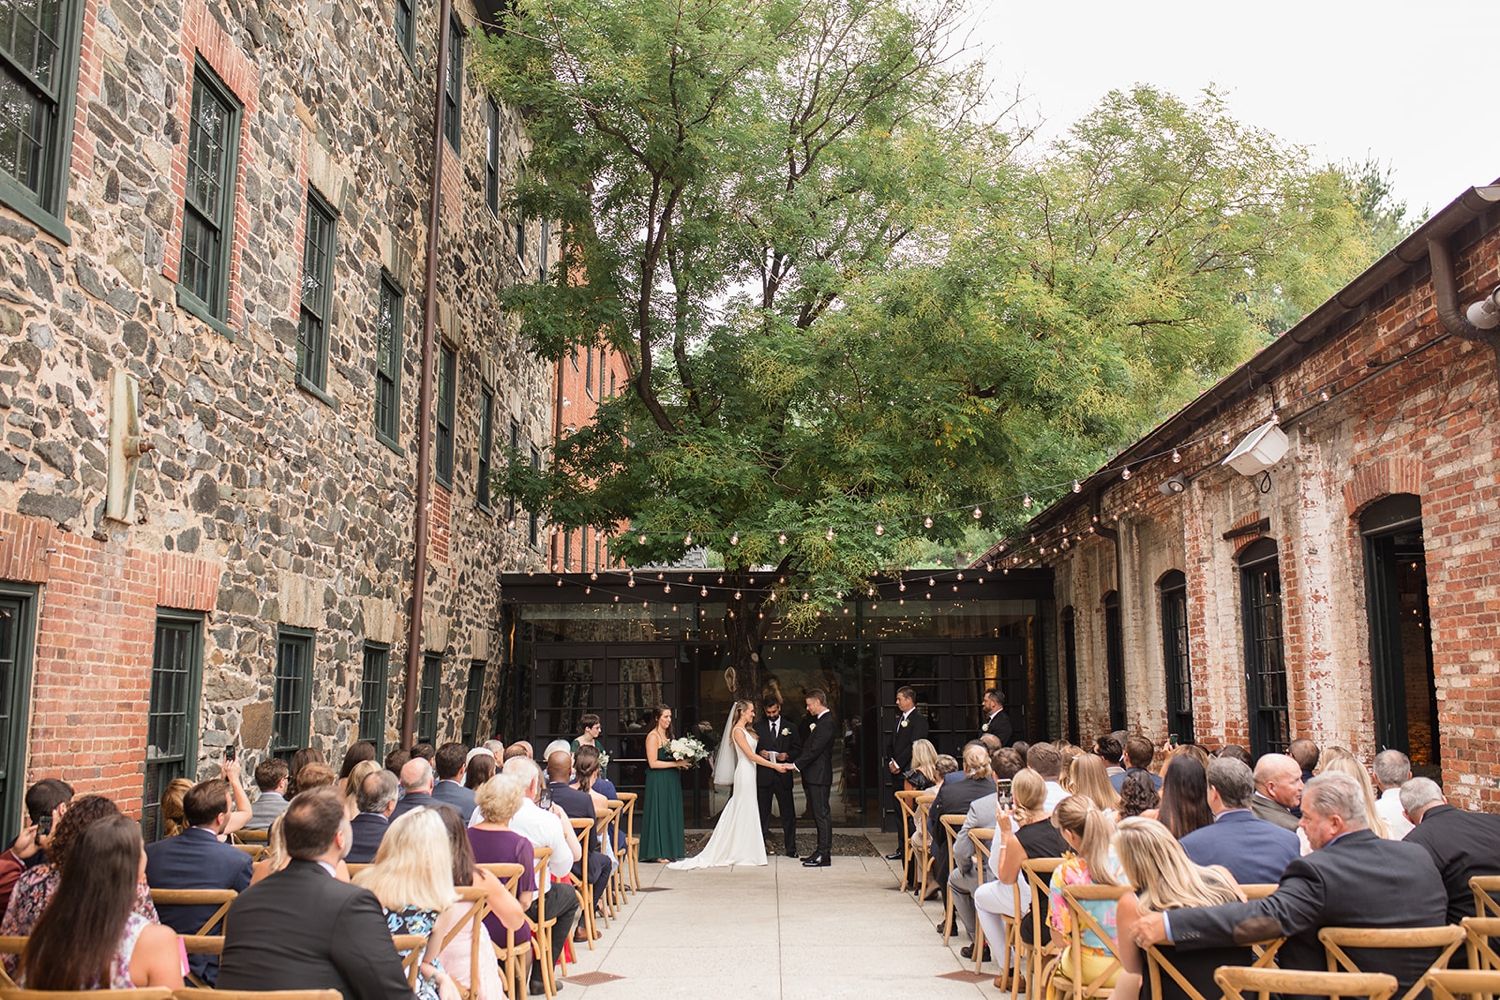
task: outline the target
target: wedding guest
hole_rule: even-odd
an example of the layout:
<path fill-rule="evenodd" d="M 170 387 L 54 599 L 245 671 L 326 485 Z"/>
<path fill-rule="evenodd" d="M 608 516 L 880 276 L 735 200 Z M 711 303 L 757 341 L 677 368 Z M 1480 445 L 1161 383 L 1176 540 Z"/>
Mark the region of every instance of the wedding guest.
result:
<path fill-rule="evenodd" d="M 691 762 L 674 760 L 667 749 L 667 744 L 674 738 L 671 708 L 659 704 L 652 710 L 651 729 L 646 738 L 647 771 L 642 816 L 643 828 L 639 852 L 642 859 L 668 861 L 685 857 L 682 791 L 680 772 L 693 766 Z"/>
<path fill-rule="evenodd" d="M 581 747 L 585 746 L 600 749 L 599 741 L 602 731 L 602 723 L 599 716 L 593 713 L 586 713 L 580 719 L 581 735 L 572 741 L 569 749 L 571 753 L 575 753 Z"/>
<path fill-rule="evenodd" d="M 1150 740 L 1139 734 L 1128 737 L 1124 742 L 1124 761 L 1126 767 L 1123 773 L 1112 776 L 1110 780 L 1117 791 L 1121 788 L 1125 776 L 1133 772 L 1145 772 L 1149 774 L 1155 788 L 1159 792 L 1162 786 L 1162 777 L 1148 772 L 1155 755 L 1155 748 Z"/>
<path fill-rule="evenodd" d="M 286 851 L 284 834 L 280 815 L 269 828 L 265 855 L 253 865 L 250 884 L 255 885 L 271 874 L 278 872 L 286 867 L 290 859 Z"/>
<path fill-rule="evenodd" d="M 555 804 L 561 807 L 569 819 L 586 820 L 595 825 L 588 828 L 589 849 L 586 860 L 588 871 L 582 871 L 583 858 L 571 869 L 574 878 L 586 878 L 593 891 L 596 909 L 601 906 L 613 868 L 612 853 L 600 849 L 602 828 L 597 825 L 599 819 L 592 797 L 586 792 L 570 787 L 569 782 L 572 776 L 572 756 L 567 750 L 559 749 L 551 754 L 547 763 L 547 788 Z M 587 928 L 580 921 L 578 941 L 587 941 Z"/>
<path fill-rule="evenodd" d="M 1026 754 L 1026 766 L 1041 775 L 1047 786 L 1046 808 L 1049 813 L 1055 810 L 1057 804 L 1070 794 L 1059 783 L 1062 765 L 1061 756 L 1053 745 L 1045 743 L 1039 743 L 1031 746 Z"/>
<path fill-rule="evenodd" d="M 1011 764 L 1018 761 L 1018 755 L 1008 748 L 998 748 L 990 753 L 990 769 L 997 789 L 971 802 L 963 823 L 954 838 L 950 871 L 947 886 L 954 913 L 959 923 L 972 942 L 974 937 L 975 915 L 972 895 L 981 882 L 981 873 L 975 863 L 976 848 L 972 831 L 979 829 L 994 829 L 998 804 L 998 783 L 1001 779 L 1010 780 L 1021 768 Z M 973 943 L 962 949 L 963 958 L 972 958 Z M 985 944 L 984 955 L 989 956 L 989 945 Z"/>
<path fill-rule="evenodd" d="M 1146 959 L 1132 938 L 1139 913 L 1159 913 L 1192 906 L 1209 906 L 1245 900 L 1227 869 L 1200 867 L 1192 862 L 1172 833 L 1160 822 L 1138 817 L 1120 821 L 1114 843 L 1124 877 L 1134 890 L 1121 898 L 1117 911 L 1118 945 L 1123 969 L 1110 1000 L 1131 1000 L 1152 996 L 1149 979 L 1144 978 Z M 1191 983 L 1201 997 L 1215 993 L 1214 973 L 1221 966 L 1249 966 L 1256 957 L 1248 946 L 1228 945 L 1194 950 L 1168 950 L 1167 959 Z M 1167 974 L 1161 976 L 1162 996 L 1153 1000 L 1187 1000 L 1189 994 Z"/>
<path fill-rule="evenodd" d="M 518 741 L 507 746 L 504 751 L 502 764 L 517 756 L 523 756 L 528 759 L 533 759 L 533 749 L 530 743 L 525 741 Z"/>
<path fill-rule="evenodd" d="M 997 688 L 990 688 L 985 691 L 982 699 L 985 721 L 980 725 L 979 737 L 987 734 L 996 736 L 1002 745 L 1009 744 L 1014 733 L 1014 728 L 1004 708 L 1002 692 Z"/>
<path fill-rule="evenodd" d="M 1380 795 L 1376 803 L 1376 811 L 1385 824 L 1391 839 L 1403 839 L 1414 827 L 1402 808 L 1400 797 L 1401 786 L 1412 779 L 1411 763 L 1407 755 L 1398 750 L 1385 750 L 1377 754 L 1373 761 L 1375 779 L 1379 786 Z"/>
<path fill-rule="evenodd" d="M 1071 916 L 1062 893 L 1063 886 L 1090 885 L 1116 886 L 1122 884 L 1123 876 L 1112 846 L 1108 822 L 1092 801 L 1085 796 L 1073 795 L 1059 803 L 1051 819 L 1073 853 L 1053 873 L 1050 883 L 1048 919 L 1055 939 L 1071 934 Z M 1092 928 L 1085 928 L 1080 936 L 1082 953 L 1078 956 L 1083 980 L 1092 983 L 1115 963 L 1109 947 Z M 1116 920 L 1118 904 L 1111 900 L 1088 900 L 1080 904 L 1112 939 L 1117 939 Z M 1059 968 L 1073 969 L 1071 945 L 1064 949 L 1059 960 Z M 1113 986 L 1117 974 L 1110 974 L 1100 986 Z"/>
<path fill-rule="evenodd" d="M 1122 783 L 1117 817 L 1122 818 L 1149 814 L 1153 819 L 1159 810 L 1160 796 L 1147 773 L 1137 772 L 1128 776 Z"/>
<path fill-rule="evenodd" d="M 373 860 L 389 827 L 390 818 L 398 802 L 398 783 L 396 777 L 387 770 L 379 770 L 365 777 L 356 795 L 356 800 L 359 811 L 351 820 L 351 841 L 347 855 L 348 862 L 354 864 L 369 863 Z"/>
<path fill-rule="evenodd" d="M 358 791 L 367 777 L 383 770 L 380 764 L 373 760 L 366 760 L 358 763 L 352 768 L 343 783 L 342 790 L 345 803 L 346 813 L 352 821 L 361 811 L 358 801 Z"/>
<path fill-rule="evenodd" d="M 179 835 L 187 826 L 183 810 L 183 798 L 195 783 L 185 778 L 175 778 L 163 790 L 159 805 L 159 809 L 162 821 L 162 838 L 168 838 Z"/>
<path fill-rule="evenodd" d="M 1157 818 L 1178 839 L 1214 822 L 1214 816 L 1208 802 L 1206 774 L 1201 764 L 1191 755 L 1178 754 L 1167 766 L 1163 779 Z"/>
<path fill-rule="evenodd" d="M 1104 734 L 1096 738 L 1094 753 L 1100 757 L 1106 763 L 1106 772 L 1112 778 L 1125 772 L 1122 763 L 1124 751 L 1123 742 L 1113 734 Z"/>
<path fill-rule="evenodd" d="M 929 810 L 927 831 L 930 842 L 937 887 L 945 891 L 950 873 L 949 854 L 946 834 L 942 828 L 941 817 L 950 814 L 966 814 L 974 801 L 995 793 L 988 752 L 982 743 L 975 741 L 964 747 L 963 777 L 952 780 L 945 780 Z"/>
<path fill-rule="evenodd" d="M 518 929 L 526 925 L 525 909 L 500 880 L 486 870 L 476 866 L 464 818 L 449 806 L 440 805 L 437 810 L 447 833 L 452 860 L 451 878 L 453 886 L 485 889 L 489 910 L 505 928 Z M 494 951 L 494 940 L 487 925 L 481 922 L 477 942 L 471 934 L 461 931 L 438 953 L 438 961 L 462 990 L 474 989 L 470 1000 L 505 1000 L 504 989 Z M 432 939 L 440 943 L 456 928 L 464 924 L 476 903 L 460 899 L 441 915 L 432 931 Z M 479 983 L 471 983 L 471 972 L 477 964 Z M 475 963 L 472 949 L 477 943 L 480 961 Z M 508 941 L 503 934 L 499 940 L 503 947 Z"/>
<path fill-rule="evenodd" d="M 1302 771 L 1299 764 L 1289 756 L 1276 753 L 1267 753 L 1256 762 L 1254 772 L 1256 789 L 1251 808 L 1255 815 L 1285 828 L 1295 831 L 1298 827 L 1298 818 L 1291 810 L 1300 806 L 1303 787 Z"/>
<path fill-rule="evenodd" d="M 1343 773 L 1354 779 L 1360 786 L 1365 802 L 1365 809 L 1370 829 L 1378 836 L 1384 839 L 1402 839 L 1393 836 L 1378 808 L 1377 796 L 1368 771 L 1361 762 L 1348 751 L 1337 748 L 1332 748 L 1324 761 L 1322 773 Z"/>
<path fill-rule="evenodd" d="M 430 765 L 433 761 L 435 756 L 435 749 L 431 744 L 425 743 L 419 743 L 411 748 L 411 756 L 415 758 L 420 758 L 426 760 Z"/>
<path fill-rule="evenodd" d="M 1426 849 L 1444 883 L 1447 896 L 1446 923 L 1459 924 L 1463 918 L 1476 916 L 1474 898 L 1468 882 L 1473 876 L 1500 876 L 1500 815 L 1462 810 L 1449 805 L 1438 785 L 1429 778 L 1411 778 L 1402 787 L 1399 795 L 1405 814 L 1414 827 L 1403 840 Z"/>
<path fill-rule="evenodd" d="M 53 897 L 31 931 L 21 958 L 20 985 L 31 990 L 66 990 L 125 989 L 152 987 L 183 988 L 184 976 L 181 947 L 175 932 L 144 917 L 135 908 L 145 864 L 138 822 L 117 813 L 97 820 L 81 830 Z"/>
<path fill-rule="evenodd" d="M 71 786 L 57 779 L 42 778 L 29 787 L 23 797 L 27 821 L 10 848 L 0 856 L 0 915 L 4 912 L 18 879 L 27 869 L 46 863 L 47 850 L 52 834 L 73 798 L 74 791 Z"/>
<path fill-rule="evenodd" d="M 1289 863 L 1301 855 L 1299 838 L 1293 832 L 1255 816 L 1250 808 L 1254 790 L 1253 775 L 1248 767 L 1232 755 L 1214 758 L 1207 771 L 1207 801 L 1215 821 L 1183 836 L 1180 843 L 1193 862 L 1204 867 L 1217 865 L 1225 867 L 1240 885 L 1277 883 Z"/>
<path fill-rule="evenodd" d="M 902 773 L 905 791 L 924 791 L 933 787 L 938 781 L 937 763 L 938 755 L 934 745 L 927 739 L 914 740 L 911 750 L 911 762 L 909 768 Z"/>
<path fill-rule="evenodd" d="M 336 786 L 339 781 L 337 773 L 326 764 L 314 762 L 304 766 L 296 775 L 296 784 L 298 793 L 316 788 Z"/>
<path fill-rule="evenodd" d="M 1018 740 L 1011 745 L 1011 749 L 1015 750 L 1024 760 L 1029 752 L 1030 744 L 1024 740 Z"/>
<path fill-rule="evenodd" d="M 475 808 L 473 792 L 463 784 L 462 780 L 467 762 L 467 748 L 463 743 L 450 742 L 442 745 L 434 756 L 433 766 L 437 779 L 431 794 L 435 802 L 452 806 L 461 816 L 468 817 Z"/>
<path fill-rule="evenodd" d="M 430 763 L 427 759 L 414 755 L 401 769 L 400 776 L 402 796 L 391 816 L 392 823 L 405 813 L 418 808 L 431 807 L 437 804 L 431 794 L 434 781 L 434 773 Z"/>
<path fill-rule="evenodd" d="M 1088 796 L 1112 823 L 1118 808 L 1119 795 L 1111 784 L 1103 758 L 1091 753 L 1083 753 L 1074 757 L 1070 768 L 1072 793 Z"/>
<path fill-rule="evenodd" d="M 1221 748 L 1214 756 L 1236 759 L 1248 767 L 1252 767 L 1253 760 L 1248 750 L 1242 746 L 1234 744 L 1230 744 Z"/>
<path fill-rule="evenodd" d="M 411 758 L 411 753 L 404 748 L 396 747 L 389 751 L 384 760 L 384 768 L 399 776 L 401 770 Z"/>
<path fill-rule="evenodd" d="M 504 760 L 505 744 L 497 733 L 496 737 L 486 741 L 483 745 L 485 749 L 489 751 L 492 757 L 496 760 L 497 764 Z"/>
<path fill-rule="evenodd" d="M 298 780 L 301 769 L 310 764 L 326 764 L 326 758 L 320 749 L 313 747 L 304 747 L 293 754 L 289 762 L 289 771 L 291 778 L 287 797 L 294 797 L 301 789 L 298 784 Z"/>
<path fill-rule="evenodd" d="M 376 761 L 376 749 L 372 742 L 359 740 L 350 745 L 343 758 L 338 775 L 339 781 L 347 781 L 356 765 L 366 761 Z"/>
<path fill-rule="evenodd" d="M 21 829 L 11 847 L 0 856 L 0 909 L 7 906 L 17 881 L 26 870 L 31 859 L 42 853 L 42 848 L 39 842 L 37 824 L 28 822 Z"/>
<path fill-rule="evenodd" d="M 260 794 L 251 807 L 251 819 L 244 827 L 248 830 L 268 830 L 272 822 L 285 810 L 288 800 L 286 796 L 290 779 L 289 769 L 286 762 L 278 758 L 268 758 L 257 765 L 254 772 L 254 779 Z"/>
<path fill-rule="evenodd" d="M 501 774 L 497 776 L 476 792 L 476 801 L 483 818 L 480 823 L 468 826 L 467 838 L 476 864 L 518 864 L 523 868 L 517 886 L 517 900 L 532 920 L 538 912 L 534 905 L 538 882 L 533 843 L 525 836 L 510 829 L 510 822 L 523 805 L 526 794 L 525 780 L 521 776 Z M 494 940 L 505 941 L 507 929 L 493 913 L 485 918 L 486 927 Z M 515 927 L 515 942 L 523 943 L 532 939 L 530 925 Z M 559 898 L 567 886 L 559 886 Z M 549 918 L 553 915 L 549 906 Z"/>
<path fill-rule="evenodd" d="M 1293 740 L 1288 747 L 1287 753 L 1299 766 L 1302 780 L 1304 784 L 1311 780 L 1317 770 L 1320 757 L 1319 747 L 1310 739 L 1304 737 Z"/>
<path fill-rule="evenodd" d="M 482 748 L 478 748 L 470 752 L 465 770 L 464 787 L 474 793 L 497 773 L 497 760 L 493 753 Z"/>

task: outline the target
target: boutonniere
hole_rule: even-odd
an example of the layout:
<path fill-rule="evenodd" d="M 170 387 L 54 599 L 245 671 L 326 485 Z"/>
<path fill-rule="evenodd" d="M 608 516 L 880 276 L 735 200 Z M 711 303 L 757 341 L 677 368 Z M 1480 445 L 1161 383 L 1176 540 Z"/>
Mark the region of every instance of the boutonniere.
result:
<path fill-rule="evenodd" d="M 903 719 L 899 725 L 903 728 L 907 727 L 909 723 L 909 719 Z"/>
<path fill-rule="evenodd" d="M 809 724 L 809 732 L 816 730 L 816 722 Z"/>

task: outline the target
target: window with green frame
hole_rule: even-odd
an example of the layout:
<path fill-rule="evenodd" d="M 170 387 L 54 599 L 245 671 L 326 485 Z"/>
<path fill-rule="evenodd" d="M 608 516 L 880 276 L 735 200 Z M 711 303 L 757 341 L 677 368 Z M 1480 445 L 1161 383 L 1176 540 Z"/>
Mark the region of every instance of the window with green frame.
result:
<path fill-rule="evenodd" d="M 195 69 L 187 150 L 187 172 L 184 201 L 182 250 L 179 271 L 179 301 L 221 324 L 227 317 L 228 281 L 239 126 L 242 108 L 227 87 L 201 64 Z"/>
<path fill-rule="evenodd" d="M 424 655 L 420 685 L 415 737 L 418 743 L 425 743 L 436 746 L 437 742 L 437 726 L 438 700 L 443 664 L 443 656 L 439 653 L 429 652 Z"/>
<path fill-rule="evenodd" d="M 202 668 L 202 616 L 161 611 L 157 617 L 149 699 L 142 820 L 143 836 L 149 843 L 162 837 L 160 804 L 163 793 L 172 781 L 179 778 L 195 779 L 197 771 L 198 731 Z"/>
<path fill-rule="evenodd" d="M 413 0 L 394 0 L 394 24 L 396 40 L 403 53 L 410 59 L 414 59 L 414 47 L 415 29 L 414 6 Z"/>
<path fill-rule="evenodd" d="M 488 386 L 481 386 L 478 429 L 476 503 L 487 512 L 491 506 L 492 440 L 492 423 L 494 404 L 494 393 Z"/>
<path fill-rule="evenodd" d="M 311 681 L 315 635 L 311 631 L 282 627 L 278 635 L 277 656 L 273 689 L 271 755 L 288 759 L 307 744 L 309 728 Z"/>
<path fill-rule="evenodd" d="M 456 351 L 444 341 L 439 347 L 437 404 L 436 411 L 435 471 L 438 482 L 451 490 L 453 477 L 456 364 Z"/>
<path fill-rule="evenodd" d="M 540 548 L 540 523 L 538 515 L 534 512 L 529 512 L 528 543 L 534 548 Z M 532 469 L 540 471 L 542 467 L 542 460 L 540 450 L 533 445 L 530 453 Z"/>
<path fill-rule="evenodd" d="M 519 450 L 520 434 L 520 425 L 518 421 L 512 418 L 509 423 L 509 450 L 513 455 Z M 508 496 L 505 503 L 505 515 L 509 527 L 514 529 L 517 510 L 517 504 L 514 496 Z"/>
<path fill-rule="evenodd" d="M 329 348 L 328 325 L 331 302 L 332 267 L 335 250 L 336 214 L 324 199 L 310 188 L 307 194 L 302 282 L 297 347 L 297 373 L 302 383 L 322 391 L 326 389 Z"/>
<path fill-rule="evenodd" d="M 24 785 L 32 669 L 35 635 L 36 588 L 11 584 L 0 580 L 0 841 L 9 843 L 19 830 L 25 789 Z"/>
<path fill-rule="evenodd" d="M 460 148 L 465 33 L 460 21 L 456 16 L 451 19 L 448 66 L 445 80 L 443 129 L 445 137 L 456 153 Z"/>
<path fill-rule="evenodd" d="M 384 644 L 368 642 L 364 643 L 363 658 L 363 671 L 361 681 L 361 701 L 358 719 L 358 738 L 370 742 L 375 746 L 377 759 L 383 759 L 389 661 L 389 647 Z"/>
<path fill-rule="evenodd" d="M 472 661 L 468 672 L 460 740 L 467 746 L 474 746 L 478 737 L 481 705 L 487 664 L 483 661 Z"/>
<path fill-rule="evenodd" d="M 492 96 L 486 101 L 486 129 L 487 133 L 486 154 L 486 172 L 485 185 L 486 203 L 491 213 L 498 216 L 499 198 L 500 143 L 499 128 L 500 117 L 498 104 Z"/>
<path fill-rule="evenodd" d="M 375 426 L 377 437 L 392 448 L 399 448 L 400 394 L 400 381 L 404 316 L 404 295 L 388 276 L 382 275 L 379 284 L 376 324 L 376 379 Z"/>
<path fill-rule="evenodd" d="M 64 241 L 69 238 L 64 216 L 73 130 L 72 125 L 78 66 L 78 26 L 83 5 L 79 0 L 9 0 L 0 6 L 0 102 L 6 112 L 0 118 L 0 200 Z"/>

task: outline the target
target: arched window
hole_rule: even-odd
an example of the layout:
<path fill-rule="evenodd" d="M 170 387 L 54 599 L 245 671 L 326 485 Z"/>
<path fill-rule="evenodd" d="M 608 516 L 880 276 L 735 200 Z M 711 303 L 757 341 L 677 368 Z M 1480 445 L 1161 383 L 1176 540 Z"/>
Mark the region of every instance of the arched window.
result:
<path fill-rule="evenodd" d="M 1168 734 L 1179 743 L 1195 743 L 1185 574 L 1177 569 L 1165 574 L 1158 583 L 1160 602 Z"/>
<path fill-rule="evenodd" d="M 1282 635 L 1281 586 L 1277 546 L 1274 540 L 1263 538 L 1250 544 L 1239 556 L 1243 628 L 1246 648 L 1247 704 L 1251 751 L 1255 757 L 1268 752 L 1285 752 L 1290 743 L 1287 676 Z"/>
<path fill-rule="evenodd" d="M 1124 730 L 1126 716 L 1122 626 L 1119 596 L 1117 591 L 1110 591 L 1103 599 L 1105 622 L 1107 688 L 1109 697 L 1110 726 L 1113 731 Z"/>

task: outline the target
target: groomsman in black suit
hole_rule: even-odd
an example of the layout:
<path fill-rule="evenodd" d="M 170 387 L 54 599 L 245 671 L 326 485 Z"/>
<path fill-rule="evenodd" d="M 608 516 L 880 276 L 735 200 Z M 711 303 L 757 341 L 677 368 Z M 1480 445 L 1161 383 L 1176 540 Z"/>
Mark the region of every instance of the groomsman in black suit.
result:
<path fill-rule="evenodd" d="M 900 715 L 887 742 L 886 751 L 886 760 L 893 792 L 901 790 L 904 784 L 902 775 L 911 768 L 912 747 L 916 740 L 928 738 L 928 723 L 926 717 L 915 710 L 916 691 L 911 686 L 903 686 L 896 691 L 895 702 Z M 899 860 L 904 856 L 900 849 L 888 856 L 887 860 Z"/>
<path fill-rule="evenodd" d="M 792 774 L 764 767 L 757 767 L 758 798 L 763 836 L 769 837 L 772 799 L 778 803 L 784 838 L 784 855 L 790 858 L 797 857 L 796 838 L 796 822 Z M 786 762 L 796 757 L 801 744 L 796 725 L 781 716 L 781 701 L 774 693 L 763 698 L 763 715 L 755 724 L 759 753 L 774 762 Z"/>
<path fill-rule="evenodd" d="M 793 765 L 802 776 L 805 793 L 812 813 L 817 833 L 815 852 L 802 862 L 805 867 L 831 867 L 831 825 L 830 798 L 832 779 L 832 752 L 837 721 L 826 705 L 826 694 L 822 689 L 814 688 L 807 692 L 805 700 L 809 718 L 806 737 Z"/>
<path fill-rule="evenodd" d="M 1012 722 L 1004 711 L 1003 698 L 999 690 L 991 687 L 983 695 L 983 708 L 987 719 L 980 727 L 979 736 L 992 735 L 999 739 L 1002 747 L 1011 745 L 1014 733 Z"/>

